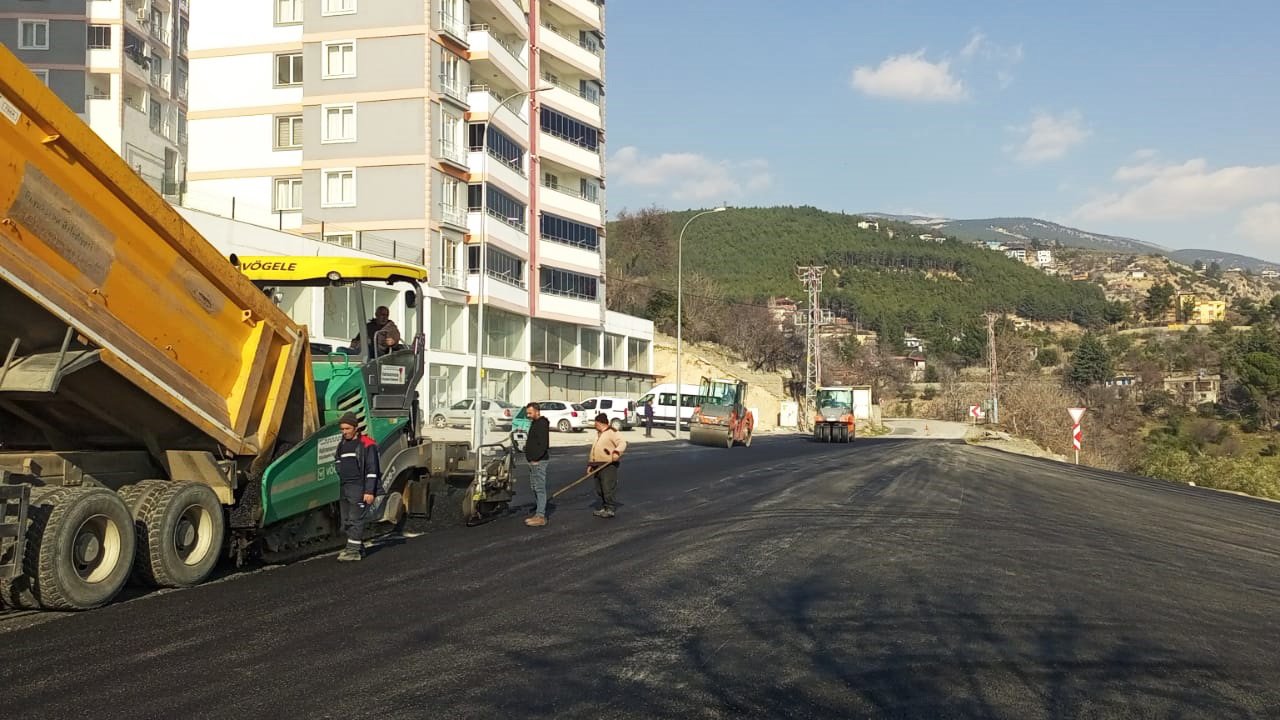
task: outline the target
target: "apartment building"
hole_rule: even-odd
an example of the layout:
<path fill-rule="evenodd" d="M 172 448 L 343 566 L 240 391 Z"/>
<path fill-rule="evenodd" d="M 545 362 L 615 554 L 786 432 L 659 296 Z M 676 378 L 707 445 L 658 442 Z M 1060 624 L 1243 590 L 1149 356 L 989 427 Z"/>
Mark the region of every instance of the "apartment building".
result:
<path fill-rule="evenodd" d="M 188 95 L 186 41 L 188 26 L 188 0 L 0 0 L 0 39 L 70 107 L 84 119 L 100 137 L 156 189 L 171 198 L 180 194 L 186 167 L 186 112 Z"/>
<path fill-rule="evenodd" d="M 426 264 L 431 276 L 428 323 L 430 404 L 434 409 L 476 392 L 477 306 L 484 300 L 484 394 L 506 399 L 572 399 L 598 393 L 638 394 L 650 377 L 652 324 L 604 311 L 604 7 L 590 0 L 193 0 L 190 190 L 183 204 L 349 248 Z M 343 322 L 316 334 L 338 340 Z M 335 315 L 345 311 L 335 299 L 326 301 Z"/>

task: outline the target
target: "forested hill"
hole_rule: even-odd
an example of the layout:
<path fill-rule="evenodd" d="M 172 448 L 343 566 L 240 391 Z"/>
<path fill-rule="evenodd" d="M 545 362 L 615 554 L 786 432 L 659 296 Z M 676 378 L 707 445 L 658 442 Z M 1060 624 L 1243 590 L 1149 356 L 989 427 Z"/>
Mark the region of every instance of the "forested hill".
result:
<path fill-rule="evenodd" d="M 800 297 L 802 290 L 794 272 L 797 265 L 820 264 L 829 266 L 822 295 L 836 311 L 874 328 L 903 328 L 917 332 L 967 326 L 986 311 L 1009 311 L 1036 320 L 1070 320 L 1086 325 L 1104 325 L 1109 310 L 1100 288 L 1092 284 L 1065 281 L 1009 259 L 1002 254 L 955 240 L 940 242 L 918 240 L 919 228 L 883 220 L 867 229 L 858 228 L 859 217 L 804 207 L 738 208 L 697 219 L 687 230 L 684 241 L 685 280 L 698 275 L 708 278 L 727 299 L 757 302 L 772 296 Z M 646 284 L 651 287 L 668 287 L 674 267 L 676 235 L 695 211 L 665 213 L 648 211 L 623 215 L 609 225 L 609 282 Z M 633 305 L 626 310 L 644 312 Z"/>

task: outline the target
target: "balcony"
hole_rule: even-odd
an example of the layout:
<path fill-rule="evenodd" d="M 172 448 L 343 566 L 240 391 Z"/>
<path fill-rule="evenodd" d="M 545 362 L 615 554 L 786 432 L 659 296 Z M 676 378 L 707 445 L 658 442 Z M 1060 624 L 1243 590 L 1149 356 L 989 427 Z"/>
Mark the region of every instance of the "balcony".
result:
<path fill-rule="evenodd" d="M 442 160 L 450 163 L 463 170 L 469 170 L 467 154 L 462 145 L 446 138 L 440 138 L 437 143 L 437 157 Z"/>
<path fill-rule="evenodd" d="M 527 97 L 521 97 L 511 101 L 506 105 L 499 105 L 502 99 L 492 87 L 485 85 L 472 85 L 468 97 L 468 103 L 473 115 L 480 114 L 491 119 L 495 127 L 511 137 L 522 140 L 528 137 L 529 131 L 527 116 Z M 471 121 L 486 119 L 472 117 Z"/>
<path fill-rule="evenodd" d="M 477 210 L 468 212 L 467 219 L 470 233 L 473 239 L 479 239 L 487 232 L 488 241 L 499 247 L 522 256 L 527 254 L 529 245 L 527 235 L 524 230 L 508 218 L 501 217 L 490 207 L 488 221 L 484 223 L 482 231 L 481 213 Z"/>
<path fill-rule="evenodd" d="M 506 305 L 508 310 L 513 310 L 527 314 L 529 297 L 524 279 L 517 280 L 489 271 L 484 286 L 484 298 L 486 303 L 495 301 Z M 467 292 L 474 298 L 479 296 L 479 273 L 469 273 L 467 280 Z"/>
<path fill-rule="evenodd" d="M 569 37 L 557 29 L 544 25 L 538 28 L 540 47 L 545 51 L 549 51 L 554 55 L 590 77 L 595 78 L 603 78 L 601 56 L 581 45 L 577 39 Z"/>
<path fill-rule="evenodd" d="M 553 0 L 554 4 L 566 10 L 596 30 L 602 29 L 602 9 L 600 3 L 590 0 Z"/>
<path fill-rule="evenodd" d="M 437 12 L 435 17 L 436 21 L 435 26 L 436 30 L 450 37 L 461 45 L 466 46 L 469 42 L 468 29 L 461 18 L 453 14 L 442 10 Z"/>
<path fill-rule="evenodd" d="M 522 49 L 494 34 L 490 25 L 471 25 L 469 34 L 470 60 L 473 65 L 478 62 L 487 61 L 493 65 L 519 89 L 528 89 L 528 71 Z"/>
<path fill-rule="evenodd" d="M 540 136 L 540 152 L 543 157 L 558 164 L 563 165 L 589 177 L 602 177 L 601 159 L 598 152 L 567 141 L 543 131 Z"/>
<path fill-rule="evenodd" d="M 453 270 L 446 270 L 438 268 L 431 274 L 430 285 L 434 287 L 465 292 L 466 288 L 466 284 L 463 275 L 455 269 Z"/>
<path fill-rule="evenodd" d="M 543 236 L 538 242 L 538 257 L 544 263 L 566 268 L 590 268 L 598 271 L 600 267 L 600 256 L 597 251 L 565 244 L 559 241 L 549 240 Z"/>
<path fill-rule="evenodd" d="M 482 179 L 487 182 L 492 182 L 494 186 L 524 202 L 528 201 L 529 183 L 523 169 L 517 167 L 494 153 L 491 148 L 485 163 L 485 155 L 476 150 L 470 152 L 468 158 L 472 182 Z"/>
<path fill-rule="evenodd" d="M 602 212 L 598 199 L 593 200 L 583 196 L 579 191 L 563 185 L 551 186 L 543 182 L 539 198 L 542 209 L 550 213 L 597 227 L 601 226 Z"/>
<path fill-rule="evenodd" d="M 171 41 L 171 30 L 161 22 L 150 22 L 148 25 L 148 34 L 164 48 L 168 48 Z"/>
<path fill-rule="evenodd" d="M 441 207 L 441 217 L 442 221 L 464 231 L 469 229 L 468 220 L 468 215 L 460 206 L 443 204 L 442 202 Z"/>
<path fill-rule="evenodd" d="M 440 91 L 444 96 L 453 100 L 462 106 L 466 106 L 468 102 L 468 90 L 464 88 L 459 78 L 450 76 L 442 73 L 439 77 Z"/>
<path fill-rule="evenodd" d="M 539 94 L 540 100 L 544 103 L 595 127 L 603 126 L 600 107 L 598 98 L 593 100 L 584 95 L 580 89 L 563 82 L 556 76 L 546 73 L 542 73 L 542 85 L 552 88 Z"/>
<path fill-rule="evenodd" d="M 547 313 L 576 318 L 590 319 L 597 322 L 601 313 L 600 303 L 598 299 L 592 300 L 570 297 L 544 292 L 539 292 L 538 299 L 538 306 L 539 314 Z"/>

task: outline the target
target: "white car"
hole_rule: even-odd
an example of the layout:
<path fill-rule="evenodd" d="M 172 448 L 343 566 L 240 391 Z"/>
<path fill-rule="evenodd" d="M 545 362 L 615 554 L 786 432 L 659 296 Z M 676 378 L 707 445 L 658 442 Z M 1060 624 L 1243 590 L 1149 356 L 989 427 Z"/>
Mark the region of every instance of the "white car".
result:
<path fill-rule="evenodd" d="M 596 414 L 603 413 L 610 418 L 610 425 L 616 430 L 623 430 L 630 429 L 636 425 L 638 421 L 636 402 L 627 398 L 603 396 L 584 399 L 580 404 L 588 413 L 593 424 Z"/>
<path fill-rule="evenodd" d="M 456 403 L 444 411 L 439 411 L 433 415 L 432 420 L 434 426 L 438 428 L 452 427 L 471 427 L 473 418 L 474 407 L 472 399 L 466 399 Z M 502 400 L 490 399 L 483 399 L 482 414 L 487 429 L 494 430 L 501 428 L 509 428 L 517 411 L 516 407 Z"/>
<path fill-rule="evenodd" d="M 594 415 L 586 410 L 582 405 L 563 401 L 542 401 L 537 404 L 543 416 L 547 418 L 552 428 L 560 432 L 581 432 L 585 429 L 593 426 Z"/>

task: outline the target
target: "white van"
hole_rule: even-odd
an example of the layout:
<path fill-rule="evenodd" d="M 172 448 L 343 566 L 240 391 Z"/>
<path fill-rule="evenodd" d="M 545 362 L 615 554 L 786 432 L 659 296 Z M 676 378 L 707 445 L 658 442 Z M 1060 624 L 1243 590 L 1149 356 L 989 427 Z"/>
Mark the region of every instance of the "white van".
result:
<path fill-rule="evenodd" d="M 643 426 L 645 414 L 644 405 L 652 399 L 655 426 L 673 426 L 677 407 L 676 387 L 675 383 L 665 383 L 653 387 L 636 402 L 639 425 Z M 685 383 L 683 387 L 683 398 L 681 410 L 682 427 L 687 428 L 694 409 L 699 403 L 699 385 Z"/>

